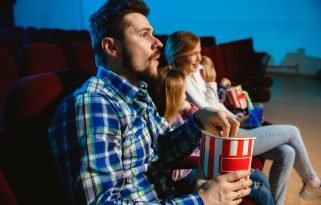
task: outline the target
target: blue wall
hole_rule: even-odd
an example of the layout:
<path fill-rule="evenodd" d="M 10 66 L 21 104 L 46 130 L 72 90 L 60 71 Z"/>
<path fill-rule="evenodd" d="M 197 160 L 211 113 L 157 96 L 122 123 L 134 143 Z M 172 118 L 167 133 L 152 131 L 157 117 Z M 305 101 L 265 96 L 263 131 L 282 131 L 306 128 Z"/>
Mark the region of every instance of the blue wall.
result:
<path fill-rule="evenodd" d="M 227 0 L 223 1 L 217 0 L 196 1 L 176 0 L 145 0 L 151 10 L 149 19 L 157 34 L 169 34 L 178 30 L 189 30 L 201 36 L 210 35 L 215 36 L 218 43 L 222 43 L 249 37 L 253 38 L 256 51 L 267 51 L 273 58 L 276 63 L 280 62 L 288 52 L 295 52 L 299 48 L 304 48 L 306 55 L 321 58 L 321 0 L 263 0 L 259 1 L 255 0 Z M 99 7 L 105 0 L 50 0 L 45 1 L 33 0 L 17 0 L 15 11 L 16 23 L 17 25 L 55 28 L 88 29 L 88 19 L 91 13 Z"/>

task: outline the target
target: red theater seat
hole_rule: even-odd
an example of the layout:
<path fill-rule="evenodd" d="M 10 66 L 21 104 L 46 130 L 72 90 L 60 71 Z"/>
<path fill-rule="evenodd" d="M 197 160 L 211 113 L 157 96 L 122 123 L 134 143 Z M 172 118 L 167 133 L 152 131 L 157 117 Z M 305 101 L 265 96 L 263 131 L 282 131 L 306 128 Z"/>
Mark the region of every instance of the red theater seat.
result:
<path fill-rule="evenodd" d="M 70 49 L 70 60 L 69 58 L 70 64 L 70 68 L 78 70 L 82 70 L 86 72 L 91 75 L 96 75 L 97 71 L 97 67 L 96 67 L 94 54 L 93 49 L 90 42 L 76 42 L 78 43 L 73 43 Z"/>
<path fill-rule="evenodd" d="M 72 71 L 68 70 L 31 76 L 18 80 L 11 88 L 5 100 L 4 106 L 3 123 L 3 132 L 1 136 L 0 152 L 1 168 L 19 204 L 36 204 L 63 205 L 67 204 L 64 194 L 57 179 L 54 165 L 48 140 L 47 131 L 52 116 L 62 98 L 79 86 L 90 76 L 82 71 Z"/>
<path fill-rule="evenodd" d="M 3 101 L 7 91 L 10 86 L 14 81 L 18 80 L 19 77 L 14 60 L 13 58 L 5 48 L 0 47 L 0 115 L 2 112 L 2 107 Z M 0 118 L 0 128 L 2 125 L 2 123 Z"/>
<path fill-rule="evenodd" d="M 214 64 L 216 72 L 216 82 L 220 82 L 222 78 L 227 77 L 227 71 L 225 70 L 225 66 L 223 57 L 222 52 L 219 46 L 205 46 L 207 47 L 202 47 L 201 54 L 210 57 L 212 60 Z"/>
<path fill-rule="evenodd" d="M 0 169 L 0 204 L 3 205 L 16 205 L 18 204 L 14 195 L 11 189 L 11 188 L 7 182 L 5 177 L 1 171 Z"/>
<path fill-rule="evenodd" d="M 21 50 L 18 65 L 18 69 L 21 76 L 26 76 L 40 74 L 44 73 L 51 72 L 68 69 L 68 67 L 64 54 L 62 50 L 58 45 L 50 43 L 35 43 L 24 46 Z"/>

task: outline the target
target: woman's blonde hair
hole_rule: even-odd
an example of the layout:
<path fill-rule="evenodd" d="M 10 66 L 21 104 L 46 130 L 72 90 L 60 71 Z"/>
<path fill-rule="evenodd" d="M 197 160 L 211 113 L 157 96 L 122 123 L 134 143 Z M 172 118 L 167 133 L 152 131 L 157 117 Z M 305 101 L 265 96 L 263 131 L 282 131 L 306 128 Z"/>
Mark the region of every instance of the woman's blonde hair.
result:
<path fill-rule="evenodd" d="M 181 102 L 182 96 L 185 92 L 185 74 L 177 68 L 172 68 L 171 66 L 167 66 L 159 70 L 158 78 L 156 82 L 150 86 L 150 94 L 157 108 L 158 113 L 162 116 L 168 121 L 172 118 L 177 115 L 180 109 Z"/>
<path fill-rule="evenodd" d="M 167 60 L 168 64 L 173 64 L 171 65 L 175 66 L 175 60 L 177 57 L 189 54 L 190 51 L 194 49 L 196 45 L 200 42 L 200 38 L 198 37 L 194 34 L 190 32 L 188 32 L 178 31 L 171 34 L 168 38 L 165 47 L 165 56 Z"/>

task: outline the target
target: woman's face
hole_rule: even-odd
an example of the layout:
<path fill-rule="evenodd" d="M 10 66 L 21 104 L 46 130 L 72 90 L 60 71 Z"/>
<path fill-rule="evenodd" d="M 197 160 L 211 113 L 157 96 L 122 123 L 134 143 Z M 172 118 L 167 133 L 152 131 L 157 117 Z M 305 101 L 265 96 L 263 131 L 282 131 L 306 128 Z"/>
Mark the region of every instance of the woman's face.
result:
<path fill-rule="evenodd" d="M 199 41 L 194 48 L 195 49 L 190 50 L 189 52 L 187 51 L 188 54 L 181 56 L 177 57 L 175 60 L 175 65 L 183 71 L 189 74 L 191 74 L 195 72 L 198 68 L 201 61 L 201 46 Z"/>

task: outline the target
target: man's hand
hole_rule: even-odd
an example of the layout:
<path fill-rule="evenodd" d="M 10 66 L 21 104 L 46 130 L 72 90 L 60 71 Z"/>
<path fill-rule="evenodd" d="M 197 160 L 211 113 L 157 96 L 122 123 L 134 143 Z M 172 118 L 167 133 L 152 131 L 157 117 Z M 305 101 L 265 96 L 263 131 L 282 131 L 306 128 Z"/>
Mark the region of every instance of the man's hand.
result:
<path fill-rule="evenodd" d="M 200 179 L 197 181 L 197 185 L 196 190 L 202 199 L 205 205 L 234 205 L 241 203 L 243 197 L 248 195 L 251 191 L 249 187 L 253 182 L 250 180 L 240 180 L 245 177 L 250 175 L 250 171 L 238 171 L 219 176 L 214 179 L 210 180 L 204 180 Z"/>
<path fill-rule="evenodd" d="M 237 120 L 221 111 L 211 108 L 203 108 L 195 112 L 195 117 L 199 120 L 203 127 L 205 131 L 209 132 L 209 133 L 217 136 L 228 137 L 232 137 L 237 135 L 240 124 Z"/>

